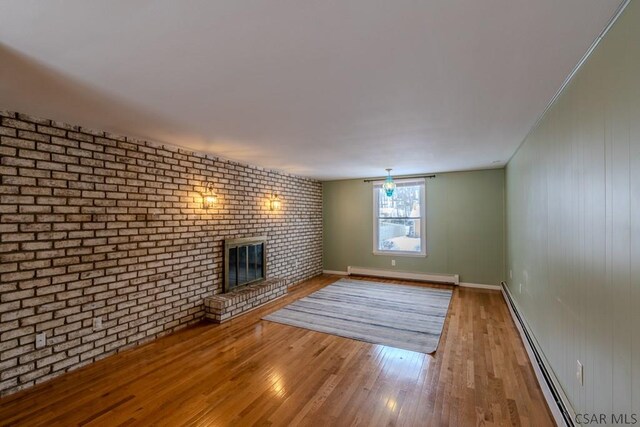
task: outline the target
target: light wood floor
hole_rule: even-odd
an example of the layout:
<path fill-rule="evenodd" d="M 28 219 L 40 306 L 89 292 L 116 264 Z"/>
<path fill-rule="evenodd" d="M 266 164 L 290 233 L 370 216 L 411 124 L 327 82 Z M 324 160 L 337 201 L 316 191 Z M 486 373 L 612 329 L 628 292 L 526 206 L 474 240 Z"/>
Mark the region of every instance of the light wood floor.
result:
<path fill-rule="evenodd" d="M 333 282 L 340 277 L 324 275 L 310 280 L 294 288 L 287 297 L 222 325 L 204 323 L 111 357 L 43 384 L 0 400 L 0 425 L 204 425 L 208 426 L 283 425 L 385 426 L 390 425 L 425 426 L 519 425 L 546 426 L 553 423 L 506 305 L 498 291 L 456 288 L 438 350 L 433 356 L 360 342 L 260 320 L 261 316 Z"/>

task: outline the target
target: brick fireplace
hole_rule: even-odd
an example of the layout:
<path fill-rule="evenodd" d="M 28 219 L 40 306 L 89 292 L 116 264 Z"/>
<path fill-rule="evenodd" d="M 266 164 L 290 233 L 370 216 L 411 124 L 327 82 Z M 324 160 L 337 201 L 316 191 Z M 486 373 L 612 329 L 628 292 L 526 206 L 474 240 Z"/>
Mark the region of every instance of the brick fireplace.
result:
<path fill-rule="evenodd" d="M 267 275 L 266 255 L 267 245 L 267 240 L 266 236 L 253 237 L 233 239 L 226 239 L 224 245 L 225 249 L 224 254 L 224 292 L 227 293 L 252 283 L 256 283 L 265 279 Z"/>
<path fill-rule="evenodd" d="M 207 297 L 205 301 L 206 318 L 217 323 L 223 322 L 287 294 L 289 281 L 283 278 L 267 277 L 267 236 L 259 236 L 224 240 L 224 293 Z"/>

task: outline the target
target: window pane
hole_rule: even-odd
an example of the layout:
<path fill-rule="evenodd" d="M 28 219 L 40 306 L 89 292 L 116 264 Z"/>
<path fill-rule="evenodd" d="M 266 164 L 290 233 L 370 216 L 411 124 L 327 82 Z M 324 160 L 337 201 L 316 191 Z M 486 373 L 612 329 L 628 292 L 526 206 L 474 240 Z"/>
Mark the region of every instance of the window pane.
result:
<path fill-rule="evenodd" d="M 423 180 L 408 180 L 406 181 L 397 181 L 395 190 L 392 197 L 388 197 L 382 188 L 381 184 L 374 185 L 374 202 L 378 202 L 374 209 L 374 215 L 377 226 L 377 240 L 374 244 L 374 251 L 391 253 L 395 252 L 422 255 L 426 253 L 425 235 L 421 235 L 424 224 L 425 206 L 423 205 L 425 198 L 425 185 Z"/>
<path fill-rule="evenodd" d="M 237 281 L 238 285 L 244 284 L 249 280 L 247 276 L 248 249 L 247 246 L 242 246 L 238 248 L 238 264 Z"/>
<path fill-rule="evenodd" d="M 379 217 L 406 217 L 419 218 L 421 214 L 420 198 L 422 185 L 411 184 L 413 185 L 398 185 L 392 197 L 388 197 L 381 187 L 377 187 L 379 204 L 378 209 L 378 213 Z"/>
<path fill-rule="evenodd" d="M 247 281 L 252 281 L 256 279 L 256 272 L 257 274 L 256 265 L 256 245 L 249 245 L 248 248 L 248 264 L 247 277 Z"/>
<path fill-rule="evenodd" d="M 228 284 L 229 288 L 235 287 L 237 284 L 237 260 L 236 262 L 237 254 L 237 248 L 230 248 L 229 253 L 229 259 L 228 264 L 229 268 L 228 272 L 229 276 Z"/>
<path fill-rule="evenodd" d="M 378 224 L 378 250 L 385 251 L 421 252 L 421 219 L 390 219 L 380 218 Z"/>
<path fill-rule="evenodd" d="M 257 278 L 264 278 L 263 256 L 264 244 L 265 243 L 263 243 L 256 246 L 256 270 L 257 270 L 256 274 Z"/>

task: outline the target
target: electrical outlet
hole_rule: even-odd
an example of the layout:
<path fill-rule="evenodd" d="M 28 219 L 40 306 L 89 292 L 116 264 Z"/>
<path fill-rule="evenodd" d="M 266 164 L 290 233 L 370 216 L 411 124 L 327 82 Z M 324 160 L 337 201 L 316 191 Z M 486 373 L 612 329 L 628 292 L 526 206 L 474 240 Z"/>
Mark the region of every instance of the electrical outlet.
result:
<path fill-rule="evenodd" d="M 512 270 L 509 270 L 509 278 L 512 279 L 513 277 L 513 275 Z"/>
<path fill-rule="evenodd" d="M 396 266 L 396 261 L 395 260 L 391 260 L 391 264 L 392 266 Z"/>
<path fill-rule="evenodd" d="M 93 329 L 94 331 L 102 329 L 102 317 L 97 317 L 93 319 Z"/>
<path fill-rule="evenodd" d="M 519 293 L 522 293 L 522 283 L 519 283 Z"/>
<path fill-rule="evenodd" d="M 577 364 L 576 377 L 578 382 L 582 387 L 584 384 L 583 367 L 582 363 L 578 360 L 577 359 Z"/>
<path fill-rule="evenodd" d="M 43 332 L 36 335 L 35 346 L 37 350 L 46 346 L 46 334 L 47 333 Z"/>

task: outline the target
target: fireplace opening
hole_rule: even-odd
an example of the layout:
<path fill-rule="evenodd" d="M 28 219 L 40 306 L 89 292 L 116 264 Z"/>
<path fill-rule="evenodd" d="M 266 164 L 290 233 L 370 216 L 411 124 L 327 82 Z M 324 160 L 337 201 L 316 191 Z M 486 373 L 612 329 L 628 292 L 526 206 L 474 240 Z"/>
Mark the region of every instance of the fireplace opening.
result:
<path fill-rule="evenodd" d="M 226 293 L 246 285 L 266 279 L 266 236 L 255 237 L 225 240 L 224 264 L 225 268 L 224 283 L 224 292 Z"/>

